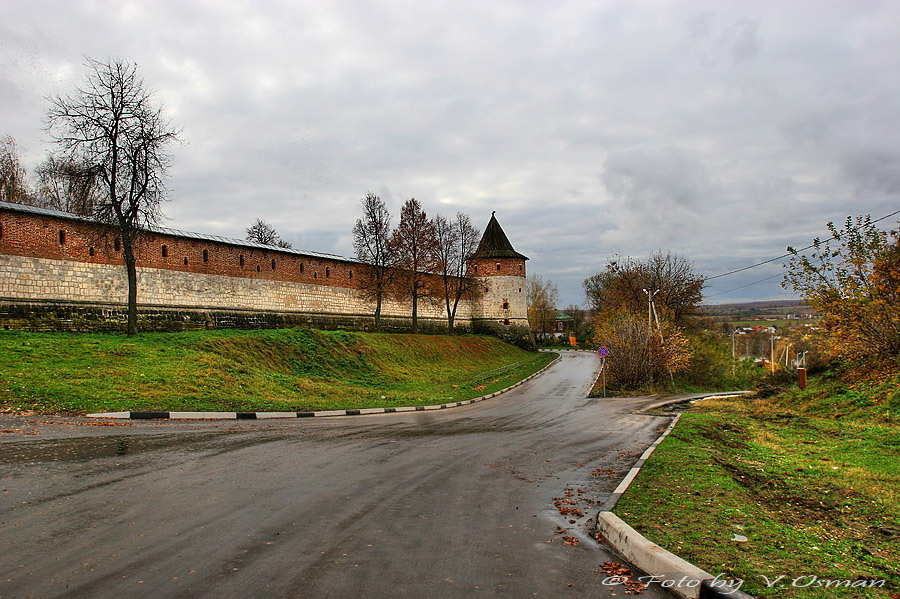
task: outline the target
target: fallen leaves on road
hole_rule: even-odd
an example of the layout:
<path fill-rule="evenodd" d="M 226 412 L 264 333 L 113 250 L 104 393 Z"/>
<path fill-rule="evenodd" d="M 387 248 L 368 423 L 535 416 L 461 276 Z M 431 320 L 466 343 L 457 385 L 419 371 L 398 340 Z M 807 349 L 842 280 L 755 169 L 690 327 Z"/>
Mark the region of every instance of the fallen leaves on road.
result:
<path fill-rule="evenodd" d="M 626 594 L 642 594 L 647 587 L 638 581 L 633 580 L 631 569 L 617 562 L 605 562 L 600 565 L 600 569 L 595 569 L 594 572 L 603 572 L 610 578 L 623 585 Z"/>
<path fill-rule="evenodd" d="M 591 476 L 597 477 L 604 476 L 609 476 L 607 477 L 615 476 L 616 472 L 615 468 L 596 468 L 591 472 Z"/>

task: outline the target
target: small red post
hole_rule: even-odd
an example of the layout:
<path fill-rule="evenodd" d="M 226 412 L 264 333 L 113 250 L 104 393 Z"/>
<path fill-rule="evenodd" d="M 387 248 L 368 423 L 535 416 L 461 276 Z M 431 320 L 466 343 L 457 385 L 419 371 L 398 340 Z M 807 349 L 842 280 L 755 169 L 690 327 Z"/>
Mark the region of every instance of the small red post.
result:
<path fill-rule="evenodd" d="M 799 389 L 805 389 L 807 376 L 806 368 L 797 368 L 798 378 Z"/>

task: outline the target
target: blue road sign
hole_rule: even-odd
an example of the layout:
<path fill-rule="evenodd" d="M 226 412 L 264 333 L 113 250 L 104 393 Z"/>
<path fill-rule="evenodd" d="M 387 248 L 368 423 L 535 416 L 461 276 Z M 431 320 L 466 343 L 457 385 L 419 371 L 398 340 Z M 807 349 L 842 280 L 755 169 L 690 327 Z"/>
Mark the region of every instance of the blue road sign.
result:
<path fill-rule="evenodd" d="M 610 352 L 609 348 L 605 346 L 602 346 L 598 348 L 597 353 L 600 357 L 607 357 L 610 353 Z"/>

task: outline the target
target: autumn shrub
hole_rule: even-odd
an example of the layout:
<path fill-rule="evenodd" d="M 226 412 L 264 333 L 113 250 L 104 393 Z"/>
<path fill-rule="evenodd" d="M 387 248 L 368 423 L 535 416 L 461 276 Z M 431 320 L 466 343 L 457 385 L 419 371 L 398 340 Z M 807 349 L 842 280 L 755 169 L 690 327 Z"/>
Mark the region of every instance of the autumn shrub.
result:
<path fill-rule="evenodd" d="M 830 237 L 824 241 L 815 240 L 810 256 L 789 247 L 792 256 L 784 284 L 800 294 L 806 302 L 824 314 L 824 325 L 829 337 L 830 349 L 834 355 L 855 362 L 877 362 L 896 359 L 900 354 L 900 232 L 894 230 L 889 234 L 878 229 L 869 217 L 848 218 L 843 229 L 839 229 L 832 223 L 828 223 Z"/>
<path fill-rule="evenodd" d="M 669 378 L 688 367 L 692 353 L 691 344 L 682 331 L 667 321 L 660 321 L 659 326 L 651 325 L 643 315 L 626 310 L 619 310 L 605 315 L 594 327 L 594 343 L 608 347 L 610 351 L 606 361 L 608 388 L 616 390 L 629 390 L 638 389 Z"/>

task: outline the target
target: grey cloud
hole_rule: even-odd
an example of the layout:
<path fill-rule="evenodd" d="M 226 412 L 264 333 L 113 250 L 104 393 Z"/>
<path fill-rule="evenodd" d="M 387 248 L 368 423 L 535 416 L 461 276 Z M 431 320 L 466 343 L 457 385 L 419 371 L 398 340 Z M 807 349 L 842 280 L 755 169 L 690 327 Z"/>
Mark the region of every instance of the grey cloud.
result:
<path fill-rule="evenodd" d="M 265 218 L 298 247 L 350 254 L 349 234 L 362 196 L 370 190 L 385 196 L 395 216 L 404 199 L 417 196 L 430 214 L 466 211 L 482 227 L 494 209 L 516 248 L 532 258 L 527 268 L 560 283 L 562 305 L 583 301 L 579 282 L 600 268 L 611 253 L 642 256 L 662 246 L 695 259 L 699 272 L 714 274 L 783 253 L 786 244 L 802 245 L 848 213 L 887 214 L 899 191 L 895 157 L 900 127 L 896 56 L 900 56 L 900 8 L 891 4 L 802 1 L 726 4 L 714 0 L 638 3 L 615 0 L 600 3 L 338 1 L 325 3 L 268 2 L 262 3 L 31 1 L 12 0 L 3 9 L 11 17 L 0 24 L 0 111 L 4 116 L 2 133 L 16 136 L 32 168 L 48 148 L 42 126 L 42 96 L 65 91 L 83 78 L 82 56 L 122 55 L 138 62 L 147 81 L 183 128 L 188 145 L 174 150 L 168 226 L 239 237 L 254 218 Z M 776 279 L 717 299 L 785 296 Z M 725 290 L 753 280 L 757 270 L 720 280 Z"/>

